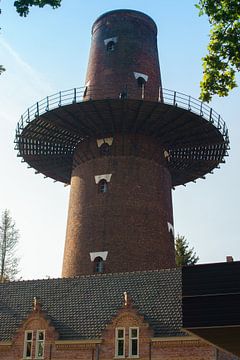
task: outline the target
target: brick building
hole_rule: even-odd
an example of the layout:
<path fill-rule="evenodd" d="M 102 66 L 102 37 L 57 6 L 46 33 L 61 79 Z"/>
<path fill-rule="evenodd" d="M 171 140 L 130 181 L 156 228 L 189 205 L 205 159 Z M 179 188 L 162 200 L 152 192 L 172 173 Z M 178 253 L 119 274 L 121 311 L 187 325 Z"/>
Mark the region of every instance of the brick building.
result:
<path fill-rule="evenodd" d="M 117 10 L 102 15 L 95 21 L 92 31 L 92 43 L 85 86 L 49 96 L 27 110 L 18 126 L 16 142 L 19 154 L 28 164 L 46 176 L 71 185 L 67 230 L 63 266 L 62 279 L 24 281 L 0 284 L 0 359 L 10 360 L 25 359 L 80 359 L 89 360 L 132 359 L 194 360 L 233 359 L 200 339 L 186 334 L 182 329 L 182 269 L 175 269 L 174 234 L 171 188 L 203 176 L 224 160 L 228 145 L 227 129 L 220 116 L 207 106 L 188 96 L 162 88 L 157 49 L 157 28 L 153 20 L 143 13 L 131 10 Z"/>
<path fill-rule="evenodd" d="M 180 269 L 152 271 L 94 275 L 72 278 L 24 281 L 0 284 L 0 304 L 1 308 L 0 323 L 0 359 L 8 360 L 27 359 L 72 359 L 93 360 L 127 359 L 138 358 L 144 360 L 150 359 L 155 360 L 160 359 L 169 360 L 173 359 L 190 360 L 234 360 L 233 356 L 222 353 L 212 346 L 202 341 L 198 337 L 189 336 L 181 330 L 182 323 L 181 308 L 182 275 Z"/>

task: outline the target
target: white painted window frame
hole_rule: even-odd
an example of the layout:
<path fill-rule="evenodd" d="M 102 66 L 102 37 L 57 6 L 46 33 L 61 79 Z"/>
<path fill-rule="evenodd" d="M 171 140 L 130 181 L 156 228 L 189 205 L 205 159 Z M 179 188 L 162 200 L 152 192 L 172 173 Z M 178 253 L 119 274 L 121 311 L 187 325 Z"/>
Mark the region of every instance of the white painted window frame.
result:
<path fill-rule="evenodd" d="M 35 355 L 35 359 L 44 359 L 45 342 L 45 330 L 37 330 L 36 334 L 36 338 Z M 40 342 L 41 344 L 42 342 L 43 352 L 42 356 L 38 356 L 38 351 Z M 43 333 L 43 340 L 40 340 L 39 338 L 39 334 L 42 333 Z"/>
<path fill-rule="evenodd" d="M 125 328 L 123 327 L 117 327 L 115 330 L 115 358 L 125 358 Z M 119 354 L 119 341 L 123 341 L 123 355 L 119 355 L 118 352 Z M 123 330 L 123 337 L 119 337 L 118 331 L 120 330 Z"/>
<path fill-rule="evenodd" d="M 23 355 L 23 359 L 32 359 L 33 347 L 33 331 L 31 330 L 26 330 L 24 334 L 24 344 Z M 30 343 L 31 343 L 31 352 L 30 356 L 27 356 L 27 344 Z M 31 333 L 31 340 L 28 340 L 27 338 L 29 333 L 30 335 Z"/>
<path fill-rule="evenodd" d="M 139 358 L 139 327 L 129 327 L 129 358 Z M 132 342 L 133 340 L 137 340 L 137 354 L 135 355 L 132 354 Z M 137 330 L 137 336 L 135 337 L 132 336 L 132 330 Z"/>

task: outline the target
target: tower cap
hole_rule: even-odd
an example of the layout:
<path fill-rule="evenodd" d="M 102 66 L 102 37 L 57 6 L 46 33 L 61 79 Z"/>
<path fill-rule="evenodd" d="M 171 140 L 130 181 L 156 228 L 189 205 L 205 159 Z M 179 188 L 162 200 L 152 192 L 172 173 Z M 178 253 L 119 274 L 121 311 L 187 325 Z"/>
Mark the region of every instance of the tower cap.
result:
<path fill-rule="evenodd" d="M 121 16 L 128 17 L 133 19 L 137 19 L 143 21 L 157 36 L 157 28 L 156 24 L 152 18 L 144 13 L 139 11 L 128 9 L 116 9 L 118 10 L 113 10 L 105 13 L 98 17 L 94 23 L 92 27 L 92 34 L 96 31 L 98 27 L 102 25 L 102 22 L 104 22 L 105 18 L 118 17 L 120 18 Z"/>

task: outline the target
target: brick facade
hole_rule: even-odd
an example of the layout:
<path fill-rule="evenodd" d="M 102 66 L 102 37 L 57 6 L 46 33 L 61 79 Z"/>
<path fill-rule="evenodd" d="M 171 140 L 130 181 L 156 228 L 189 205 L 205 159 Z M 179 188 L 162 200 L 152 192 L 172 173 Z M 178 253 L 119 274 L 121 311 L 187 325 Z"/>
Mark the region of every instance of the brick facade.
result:
<path fill-rule="evenodd" d="M 175 267 L 174 236 L 169 226 L 173 226 L 173 220 L 171 190 L 171 176 L 165 165 L 164 151 L 157 141 L 144 136 L 136 135 L 116 135 L 113 139 L 109 156 L 102 156 L 95 140 L 82 143 L 76 151 L 74 159 L 74 169 L 72 175 L 67 231 L 63 268 L 63 277 L 85 274 L 92 274 L 94 270 L 94 264 L 90 258 L 90 252 L 108 251 L 107 257 L 104 263 L 104 272 L 117 272 L 156 269 Z M 95 175 L 111 174 L 107 193 L 99 193 L 95 179 Z"/>
<path fill-rule="evenodd" d="M 45 330 L 45 334 L 44 357 L 40 359 L 51 360 L 64 360 L 68 359 L 75 360 L 108 360 L 117 359 L 115 352 L 115 329 L 120 327 L 125 329 L 125 356 L 120 358 L 129 359 L 135 358 L 129 356 L 129 328 L 134 327 L 139 328 L 139 355 L 138 359 L 143 360 L 223 360 L 232 360 L 237 359 L 233 356 L 222 352 L 196 338 L 188 336 L 181 337 L 157 338 L 154 337 L 153 331 L 145 319 L 130 305 L 122 308 L 102 332 L 101 339 L 71 340 L 61 340 L 57 331 L 51 324 L 51 322 L 41 310 L 42 309 L 33 310 L 25 320 L 17 331 L 12 341 L 6 342 L 0 342 L 0 360 L 15 360 L 24 359 L 23 355 L 24 347 L 24 334 L 26 330 L 33 331 L 32 359 L 35 359 L 35 352 L 36 330 Z"/>
<path fill-rule="evenodd" d="M 145 100 L 158 100 L 161 84 L 157 44 L 157 29 L 155 24 L 151 18 L 144 14 L 138 12 L 125 10 L 120 10 L 107 13 L 97 19 L 92 28 L 92 42 L 89 59 L 88 69 L 86 77 L 86 84 L 89 84 L 90 94 L 89 96 L 95 99 L 101 99 L 112 96 L 114 94 L 119 94 L 126 89 L 131 98 L 142 99 L 142 93 L 141 89 L 137 84 L 137 80 L 134 73 L 143 74 L 148 77 L 145 88 Z M 107 43 L 111 38 L 116 42 L 114 51 L 106 51 Z M 125 89 L 126 83 L 128 88 Z"/>

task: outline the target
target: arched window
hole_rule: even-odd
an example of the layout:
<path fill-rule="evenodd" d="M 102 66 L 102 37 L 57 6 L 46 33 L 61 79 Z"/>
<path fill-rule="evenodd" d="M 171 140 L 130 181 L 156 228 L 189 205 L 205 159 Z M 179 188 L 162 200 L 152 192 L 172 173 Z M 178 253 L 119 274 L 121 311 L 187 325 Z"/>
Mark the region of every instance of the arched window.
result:
<path fill-rule="evenodd" d="M 146 83 L 146 81 L 143 77 L 139 76 L 137 79 L 137 81 L 139 88 L 144 88 L 144 87 Z"/>
<path fill-rule="evenodd" d="M 106 193 L 108 190 L 108 184 L 106 180 L 104 179 L 103 179 L 99 181 L 98 186 L 99 193 Z"/>
<path fill-rule="evenodd" d="M 103 273 L 104 269 L 104 262 L 102 258 L 103 257 L 96 257 L 94 261 L 94 272 L 97 273 Z"/>
<path fill-rule="evenodd" d="M 108 143 L 105 142 L 100 146 L 99 151 L 100 149 L 100 154 L 104 156 L 109 155 L 110 153 L 110 147 Z"/>
<path fill-rule="evenodd" d="M 113 41 L 109 41 L 107 44 L 107 51 L 109 51 L 110 52 L 115 50 L 115 42 Z"/>

